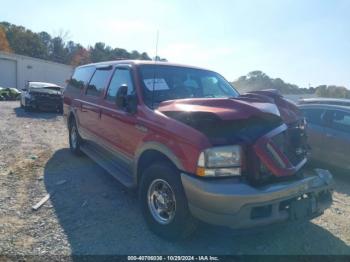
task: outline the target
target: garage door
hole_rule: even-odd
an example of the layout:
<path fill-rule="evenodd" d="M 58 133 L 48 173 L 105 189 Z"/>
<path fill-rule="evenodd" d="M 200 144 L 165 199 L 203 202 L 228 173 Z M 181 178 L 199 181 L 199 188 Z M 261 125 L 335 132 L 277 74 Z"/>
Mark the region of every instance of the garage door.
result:
<path fill-rule="evenodd" d="M 16 82 L 16 62 L 17 61 L 0 58 L 0 87 L 17 87 Z"/>

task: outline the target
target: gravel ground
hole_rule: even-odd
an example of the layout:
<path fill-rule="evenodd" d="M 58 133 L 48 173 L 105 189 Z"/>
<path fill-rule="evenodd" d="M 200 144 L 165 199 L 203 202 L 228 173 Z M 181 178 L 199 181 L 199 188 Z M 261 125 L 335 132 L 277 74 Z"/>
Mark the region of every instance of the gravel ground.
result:
<path fill-rule="evenodd" d="M 310 222 L 267 228 L 260 230 L 238 231 L 202 224 L 196 234 L 189 240 L 173 243 L 167 242 L 154 235 L 147 229 L 138 207 L 136 195 L 126 189 L 87 157 L 75 157 L 68 150 L 67 133 L 62 116 L 50 113 L 26 112 L 19 108 L 19 102 L 0 102 L 0 254 L 27 255 L 45 254 L 58 255 L 83 254 L 239 254 L 350 254 L 350 179 L 336 173 L 336 190 L 332 207 L 322 216 Z M 37 212 L 30 208 L 48 193 L 52 196 Z"/>

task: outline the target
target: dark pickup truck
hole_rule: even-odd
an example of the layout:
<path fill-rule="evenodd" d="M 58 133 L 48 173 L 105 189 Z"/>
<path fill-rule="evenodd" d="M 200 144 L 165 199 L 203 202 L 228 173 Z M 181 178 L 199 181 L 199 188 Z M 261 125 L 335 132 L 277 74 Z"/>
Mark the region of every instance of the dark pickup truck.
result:
<path fill-rule="evenodd" d="M 219 73 L 199 68 L 162 62 L 130 61 L 113 61 L 81 66 L 76 69 L 64 92 L 64 114 L 67 119 L 70 148 L 76 154 L 83 152 L 98 163 L 127 187 L 138 189 L 141 208 L 148 225 L 156 234 L 169 239 L 184 238 L 195 230 L 198 219 L 208 223 L 236 228 L 244 228 L 271 224 L 286 221 L 310 219 L 320 215 L 332 202 L 333 177 L 328 171 L 318 169 L 310 170 L 306 168 L 308 148 L 305 132 L 305 121 L 297 107 L 273 91 L 259 91 L 240 95 Z"/>

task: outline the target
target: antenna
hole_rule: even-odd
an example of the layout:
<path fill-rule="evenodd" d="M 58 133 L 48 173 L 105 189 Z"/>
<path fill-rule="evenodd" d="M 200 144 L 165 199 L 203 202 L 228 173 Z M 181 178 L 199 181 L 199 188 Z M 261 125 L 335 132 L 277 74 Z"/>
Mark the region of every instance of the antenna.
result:
<path fill-rule="evenodd" d="M 155 57 L 155 63 L 157 61 L 158 57 L 158 48 L 159 34 L 159 30 L 157 30 L 156 39 L 156 47 L 155 54 L 156 52 Z"/>
<path fill-rule="evenodd" d="M 159 30 L 157 30 L 156 37 L 156 43 L 154 63 L 153 81 L 152 89 L 151 102 L 152 109 L 154 109 L 154 90 L 155 86 L 156 72 L 156 65 L 158 58 L 158 48 L 159 34 Z"/>

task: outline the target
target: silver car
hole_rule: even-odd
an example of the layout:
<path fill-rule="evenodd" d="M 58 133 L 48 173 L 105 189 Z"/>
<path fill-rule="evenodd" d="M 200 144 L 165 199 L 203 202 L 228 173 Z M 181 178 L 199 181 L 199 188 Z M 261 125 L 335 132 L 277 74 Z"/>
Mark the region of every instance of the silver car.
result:
<path fill-rule="evenodd" d="M 311 147 L 311 158 L 314 160 L 325 163 L 332 166 L 350 170 L 350 106 L 346 106 L 323 104 L 313 104 L 305 104 L 299 105 L 300 110 L 302 111 L 308 123 L 308 127 L 307 131 L 309 143 Z"/>
<path fill-rule="evenodd" d="M 63 112 L 63 88 L 55 84 L 42 82 L 28 82 L 25 88 L 22 89 L 20 105 L 26 111 L 33 109 L 55 110 L 61 113 Z"/>

